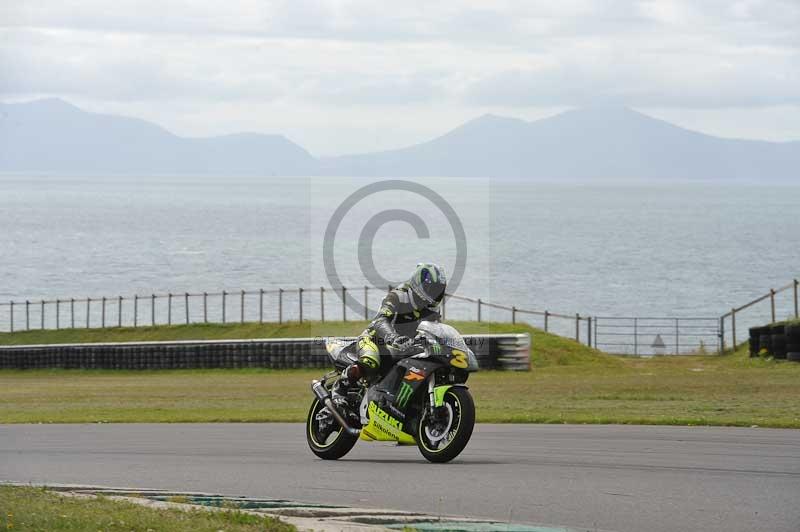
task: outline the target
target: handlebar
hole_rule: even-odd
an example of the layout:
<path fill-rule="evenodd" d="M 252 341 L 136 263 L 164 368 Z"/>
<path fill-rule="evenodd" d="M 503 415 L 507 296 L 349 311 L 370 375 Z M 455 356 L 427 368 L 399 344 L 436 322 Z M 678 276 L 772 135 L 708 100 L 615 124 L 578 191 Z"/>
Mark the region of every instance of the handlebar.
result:
<path fill-rule="evenodd" d="M 401 351 L 389 345 L 387 346 L 394 357 L 395 356 L 400 356 L 404 357 L 412 356 L 420 353 L 414 352 L 419 349 L 424 350 L 428 342 L 426 338 L 422 335 L 418 335 L 412 339 L 412 342 L 409 347 Z"/>

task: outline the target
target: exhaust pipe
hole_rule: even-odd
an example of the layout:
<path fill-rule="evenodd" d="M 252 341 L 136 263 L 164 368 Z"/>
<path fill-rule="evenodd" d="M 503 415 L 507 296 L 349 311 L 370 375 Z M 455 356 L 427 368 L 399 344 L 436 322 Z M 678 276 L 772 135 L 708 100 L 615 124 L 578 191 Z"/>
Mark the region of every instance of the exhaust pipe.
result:
<path fill-rule="evenodd" d="M 317 380 L 312 380 L 312 390 L 317 397 L 328 409 L 336 420 L 342 427 L 348 433 L 355 436 L 359 435 L 361 431 L 350 427 L 344 418 L 335 407 L 331 398 L 330 394 L 321 381 Z"/>

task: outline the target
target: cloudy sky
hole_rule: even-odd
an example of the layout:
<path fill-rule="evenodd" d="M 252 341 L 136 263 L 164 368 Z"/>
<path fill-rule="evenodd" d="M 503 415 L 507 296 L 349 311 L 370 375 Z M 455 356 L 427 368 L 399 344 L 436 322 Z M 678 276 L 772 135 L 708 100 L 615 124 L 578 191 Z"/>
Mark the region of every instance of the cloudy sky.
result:
<path fill-rule="evenodd" d="M 406 145 L 438 135 L 471 118 L 487 112 L 531 119 L 547 116 L 567 108 L 597 104 L 626 105 L 691 128 L 723 136 L 800 141 L 800 0 L 578 0 L 378 2 L 374 0 L 225 0 L 169 1 L 155 0 L 5 0 L 0 5 L 0 100 L 10 102 L 45 96 L 59 96 L 89 110 L 138 116 L 158 123 L 179 134 L 193 136 L 249 131 L 284 133 L 317 155 L 376 150 Z"/>

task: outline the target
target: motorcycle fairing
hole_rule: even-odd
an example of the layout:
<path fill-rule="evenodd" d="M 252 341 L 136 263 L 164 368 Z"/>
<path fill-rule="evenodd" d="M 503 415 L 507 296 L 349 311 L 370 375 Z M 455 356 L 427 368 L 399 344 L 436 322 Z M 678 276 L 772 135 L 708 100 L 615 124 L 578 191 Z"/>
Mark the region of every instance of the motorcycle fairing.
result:
<path fill-rule="evenodd" d="M 384 378 L 367 392 L 367 424 L 362 428 L 361 439 L 369 441 L 397 441 L 402 444 L 416 444 L 415 439 L 404 430 L 407 423 L 412 420 L 406 419 L 406 415 L 415 403 L 414 399 L 420 389 L 426 390 L 428 377 L 444 364 L 438 361 L 413 358 L 407 358 L 398 362 Z"/>
<path fill-rule="evenodd" d="M 416 402 L 413 399 L 417 396 L 420 389 L 426 392 L 428 377 L 432 375 L 435 370 L 443 366 L 441 362 L 434 360 L 415 358 L 405 358 L 396 365 L 404 370 L 403 376 L 395 391 L 394 396 L 393 407 L 405 414 L 406 414 L 410 406 Z"/>
<path fill-rule="evenodd" d="M 403 431 L 403 423 L 392 416 L 387 412 L 379 407 L 374 401 L 370 401 L 367 408 L 369 420 L 368 424 L 361 428 L 360 439 L 367 441 L 396 441 L 402 444 L 416 444 L 416 440 L 409 434 Z"/>

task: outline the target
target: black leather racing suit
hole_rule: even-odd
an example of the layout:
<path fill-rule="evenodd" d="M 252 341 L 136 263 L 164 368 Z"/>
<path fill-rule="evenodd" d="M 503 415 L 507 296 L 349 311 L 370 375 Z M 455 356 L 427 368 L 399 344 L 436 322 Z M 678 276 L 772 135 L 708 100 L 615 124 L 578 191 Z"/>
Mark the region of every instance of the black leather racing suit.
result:
<path fill-rule="evenodd" d="M 406 283 L 392 290 L 384 297 L 377 315 L 359 337 L 358 342 L 358 365 L 368 373 L 374 374 L 381 367 L 381 358 L 390 358 L 391 356 L 387 348 L 400 336 L 411 338 L 415 337 L 417 327 L 421 321 L 440 321 L 438 306 L 427 306 L 416 298 Z"/>

